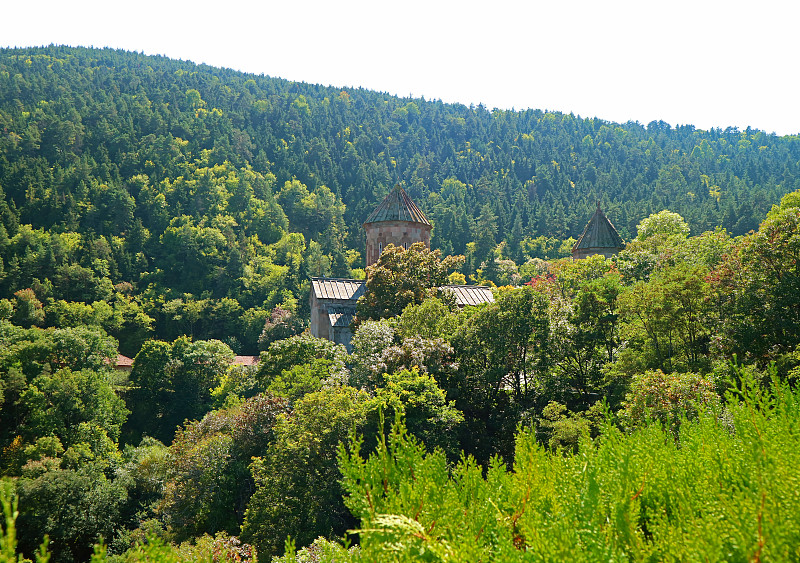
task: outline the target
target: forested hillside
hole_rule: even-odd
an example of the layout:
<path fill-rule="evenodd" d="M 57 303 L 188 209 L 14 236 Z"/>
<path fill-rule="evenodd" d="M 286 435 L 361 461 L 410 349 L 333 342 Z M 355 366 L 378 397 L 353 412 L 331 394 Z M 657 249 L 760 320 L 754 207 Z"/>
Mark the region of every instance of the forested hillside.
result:
<path fill-rule="evenodd" d="M 398 98 L 364 90 L 323 87 L 113 50 L 51 47 L 0 50 L 0 152 L 2 296 L 31 288 L 40 302 L 110 302 L 125 320 L 112 323 L 126 353 L 135 353 L 144 330 L 169 339 L 184 333 L 201 337 L 227 338 L 237 351 L 254 352 L 268 312 L 278 305 L 304 314 L 308 275 L 348 276 L 363 265 L 363 220 L 395 183 L 401 183 L 434 223 L 433 247 L 468 255 L 463 271 L 468 277 L 495 258 L 510 259 L 519 267 L 530 258 L 563 255 L 562 240 L 579 236 L 598 199 L 625 239 L 630 240 L 640 219 L 666 207 L 682 215 L 696 234 L 720 225 L 737 235 L 752 229 L 781 195 L 800 187 L 800 138 L 771 136 L 758 131 L 675 129 L 664 123 L 618 124 L 535 110 L 515 112 Z M 490 267 L 483 278 L 506 284 Z M 58 324 L 64 315 L 50 312 L 49 324 Z M 153 321 L 148 325 L 139 308 Z"/>
<path fill-rule="evenodd" d="M 0 500 L 0 562 L 30 559 L 42 562 L 304 561 L 797 561 L 800 542 L 800 435 L 800 138 L 730 130 L 704 132 L 657 123 L 620 125 L 541 111 L 508 112 L 391 97 L 368 91 L 318 87 L 124 52 L 53 47 L 0 51 Z M 400 182 L 434 222 L 434 249 L 387 247 L 376 265 L 364 268 L 361 223 L 376 203 Z M 306 332 L 309 275 L 364 276 L 370 298 L 359 301 L 351 350 Z M 628 243 L 615 257 L 565 258 L 599 200 Z M 495 283 L 493 303 L 459 309 L 444 281 Z M 257 365 L 236 365 L 234 354 L 258 352 Z M 135 357 L 129 371 L 116 368 L 117 352 Z"/>

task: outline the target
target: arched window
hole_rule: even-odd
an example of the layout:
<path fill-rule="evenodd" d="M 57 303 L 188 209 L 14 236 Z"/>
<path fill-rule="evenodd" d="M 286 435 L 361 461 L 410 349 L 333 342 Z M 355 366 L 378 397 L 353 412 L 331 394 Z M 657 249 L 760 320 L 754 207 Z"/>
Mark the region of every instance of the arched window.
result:
<path fill-rule="evenodd" d="M 383 243 L 381 242 L 378 243 L 379 257 L 382 254 L 383 250 Z"/>

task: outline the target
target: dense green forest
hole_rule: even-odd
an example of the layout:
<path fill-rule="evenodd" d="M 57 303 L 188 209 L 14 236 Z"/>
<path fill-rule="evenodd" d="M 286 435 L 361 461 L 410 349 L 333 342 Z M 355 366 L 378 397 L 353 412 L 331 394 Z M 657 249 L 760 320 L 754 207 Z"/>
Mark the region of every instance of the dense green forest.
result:
<path fill-rule="evenodd" d="M 263 325 L 276 305 L 305 317 L 309 275 L 358 276 L 363 264 L 363 220 L 387 192 L 399 182 L 435 224 L 432 245 L 447 254 L 465 254 L 463 274 L 502 284 L 518 280 L 518 269 L 532 258 L 559 257 L 579 235 L 599 200 L 626 241 L 636 235 L 636 224 L 650 214 L 667 208 L 683 216 L 695 234 L 720 226 L 737 236 L 756 228 L 767 211 L 783 195 L 800 187 L 800 136 L 778 137 L 754 130 L 698 130 L 657 122 L 620 124 L 534 110 L 516 112 L 393 97 L 370 91 L 316 86 L 121 51 L 52 47 L 0 50 L 0 296 L 29 288 L 46 307 L 46 324 L 56 326 L 89 318 L 119 340 L 122 352 L 132 356 L 148 335 L 171 340 L 181 335 L 225 340 L 237 353 L 257 353 Z M 112 312 L 88 308 L 98 301 L 112 305 Z M 493 260 L 504 260 L 506 268 L 498 272 Z"/>
<path fill-rule="evenodd" d="M 35 561 L 287 561 L 787 561 L 800 560 L 799 460 L 800 278 L 800 137 L 776 137 L 752 130 L 701 131 L 659 123 L 622 125 L 537 110 L 510 112 L 301 84 L 120 51 L 49 47 L 0 50 L 0 502 L 0 562 Z M 399 182 L 434 223 L 433 250 L 387 248 L 376 267 L 364 268 L 361 223 L 385 194 Z M 310 275 L 365 276 L 370 298 L 359 303 L 352 351 L 304 332 Z M 619 256 L 573 261 L 566 257 L 599 200 L 628 243 Z M 495 283 L 495 303 L 461 309 L 438 286 L 443 279 Z M 117 352 L 134 357 L 132 372 L 115 370 Z M 235 365 L 234 354 L 259 353 L 256 366 Z"/>
<path fill-rule="evenodd" d="M 406 265 L 415 262 L 445 271 L 461 263 L 416 244 L 407 250 L 388 247 L 375 267 L 367 268 L 367 287 L 384 287 L 387 277 L 397 277 L 410 299 L 401 304 L 390 291 L 361 304 L 351 354 L 343 346 L 303 333 L 288 337 L 286 316 L 273 322 L 272 339 L 257 366 L 232 365 L 233 351 L 219 340 L 145 340 L 128 375 L 112 369 L 117 343 L 99 327 L 38 328 L 22 326 L 19 301 L 10 320 L 0 320 L 0 470 L 0 495 L 5 511 L 0 561 L 17 561 L 17 550 L 38 561 L 256 561 L 341 561 L 609 561 L 792 561 L 800 558 L 799 475 L 800 428 L 800 190 L 784 196 L 754 233 L 733 238 L 722 228 L 688 237 L 689 227 L 678 214 L 664 210 L 641 221 L 636 238 L 615 258 L 538 260 L 539 275 L 523 286 L 498 288 L 495 303 L 461 309 Z"/>

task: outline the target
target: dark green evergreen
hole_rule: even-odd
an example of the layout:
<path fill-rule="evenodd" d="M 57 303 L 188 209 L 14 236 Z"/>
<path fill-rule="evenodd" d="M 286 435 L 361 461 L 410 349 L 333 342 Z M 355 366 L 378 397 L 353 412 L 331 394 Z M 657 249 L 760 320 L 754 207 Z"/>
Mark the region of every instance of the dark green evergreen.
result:
<path fill-rule="evenodd" d="M 657 122 L 620 124 L 537 110 L 505 111 L 298 83 L 122 51 L 54 47 L 0 50 L 0 476 L 0 502 L 4 511 L 0 561 L 22 551 L 29 558 L 47 533 L 53 562 L 89 560 L 94 542 L 105 541 L 93 561 L 250 561 L 251 549 L 228 535 L 241 533 L 265 558 L 281 552 L 288 533 L 303 547 L 321 534 L 331 539 L 357 527 L 365 560 L 558 558 L 576 547 L 586 561 L 626 558 L 633 561 L 710 559 L 797 560 L 797 431 L 800 367 L 800 136 L 779 137 L 748 128 L 704 131 Z M 418 299 L 379 311 L 355 330 L 353 352 L 307 334 L 309 277 L 363 275 L 363 223 L 386 194 L 399 183 L 432 222 L 433 255 L 464 254 L 464 263 L 446 282 L 482 281 L 511 286 L 495 290 L 495 303 L 461 310 L 448 300 Z M 565 259 L 599 201 L 628 245 L 614 258 Z M 340 456 L 346 479 L 342 481 L 334 452 L 355 427 L 364 440 Z M 318 539 L 305 554 L 324 561 L 345 550 Z M 378 429 L 403 416 L 412 440 L 397 425 L 387 441 Z M 259 366 L 233 365 L 234 355 L 261 352 Z M 118 351 L 135 358 L 132 372 L 114 370 Z M 19 498 L 18 545 L 13 540 L 12 497 Z M 412 256 L 395 255 L 420 277 Z"/>
<path fill-rule="evenodd" d="M 682 215 L 696 234 L 720 225 L 736 236 L 758 227 L 759 220 L 782 195 L 800 187 L 800 136 L 772 136 L 757 130 L 674 128 L 663 122 L 622 124 L 537 110 L 509 111 L 390 96 L 361 89 L 325 87 L 116 50 L 51 47 L 0 50 L 0 218 L 1 293 L 7 296 L 30 287 L 45 307 L 57 300 L 88 303 L 110 299 L 119 283 L 147 317 L 128 316 L 110 330 L 132 356 L 147 334 L 169 340 L 184 334 L 200 338 L 222 338 L 239 353 L 256 352 L 258 336 L 273 307 L 298 300 L 303 313 L 307 274 L 345 276 L 363 265 L 363 221 L 391 188 L 400 182 L 435 225 L 432 243 L 446 253 L 467 254 L 466 276 L 483 266 L 485 280 L 497 278 L 491 258 L 493 245 L 505 241 L 505 258 L 525 259 L 524 241 L 539 237 L 578 238 L 598 200 L 627 241 L 642 218 L 665 207 Z M 472 255 L 465 245 L 477 242 Z"/>

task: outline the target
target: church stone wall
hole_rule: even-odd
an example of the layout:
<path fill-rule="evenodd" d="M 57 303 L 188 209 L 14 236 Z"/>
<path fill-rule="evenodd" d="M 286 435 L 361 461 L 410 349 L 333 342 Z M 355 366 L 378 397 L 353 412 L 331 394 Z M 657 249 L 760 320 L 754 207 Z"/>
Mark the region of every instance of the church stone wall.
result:
<path fill-rule="evenodd" d="M 389 244 L 406 248 L 415 243 L 422 242 L 430 249 L 430 240 L 431 226 L 420 223 L 411 223 L 404 221 L 381 221 L 381 222 L 365 224 L 366 238 L 366 262 L 368 266 L 376 263 L 383 249 Z"/>
<path fill-rule="evenodd" d="M 329 323 L 327 311 L 327 307 L 314 294 L 313 289 L 310 298 L 310 306 L 311 314 L 310 331 L 312 336 L 320 338 L 330 339 L 329 332 Z"/>

